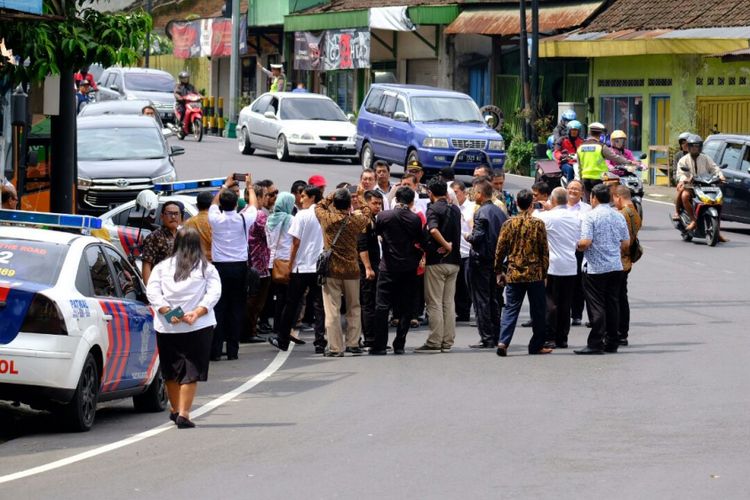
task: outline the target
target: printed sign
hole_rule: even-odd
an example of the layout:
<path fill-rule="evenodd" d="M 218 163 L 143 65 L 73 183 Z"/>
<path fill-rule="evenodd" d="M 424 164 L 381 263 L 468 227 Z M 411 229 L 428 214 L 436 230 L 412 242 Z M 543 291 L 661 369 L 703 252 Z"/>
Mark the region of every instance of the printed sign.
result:
<path fill-rule="evenodd" d="M 309 32 L 296 32 L 294 45 L 295 49 L 294 62 L 294 68 L 300 70 L 321 70 L 321 44 L 323 36 L 317 36 Z"/>
<path fill-rule="evenodd" d="M 174 46 L 173 53 L 175 57 L 183 59 L 198 57 L 230 57 L 232 42 L 232 24 L 231 19 L 221 17 L 217 18 L 209 18 L 192 21 L 172 21 L 167 25 L 166 30 L 173 42 Z M 240 34 L 239 47 L 241 56 L 247 53 L 247 23 L 246 16 L 242 16 L 240 22 Z"/>
<path fill-rule="evenodd" d="M 351 69 L 370 68 L 370 32 L 365 30 L 348 29 L 346 30 L 330 30 L 326 32 L 325 37 L 323 61 L 323 69 L 328 70 Z"/>

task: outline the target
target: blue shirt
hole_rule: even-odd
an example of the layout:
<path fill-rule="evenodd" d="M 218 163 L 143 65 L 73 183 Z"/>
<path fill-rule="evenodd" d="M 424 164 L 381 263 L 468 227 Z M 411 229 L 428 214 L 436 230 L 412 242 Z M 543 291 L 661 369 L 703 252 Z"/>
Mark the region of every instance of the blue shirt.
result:
<path fill-rule="evenodd" d="M 601 204 L 582 216 L 581 240 L 591 240 L 592 244 L 584 253 L 584 265 L 583 270 L 588 274 L 601 274 L 623 270 L 621 256 L 620 243 L 625 240 L 629 240 L 629 234 L 626 222 L 623 216 L 607 204 Z"/>

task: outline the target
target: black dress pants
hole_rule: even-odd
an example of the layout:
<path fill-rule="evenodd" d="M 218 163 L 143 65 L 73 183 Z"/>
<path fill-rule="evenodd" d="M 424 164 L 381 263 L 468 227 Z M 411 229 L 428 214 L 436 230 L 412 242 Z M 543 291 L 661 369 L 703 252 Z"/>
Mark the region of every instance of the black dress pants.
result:
<path fill-rule="evenodd" d="M 246 285 L 248 265 L 246 261 L 240 262 L 213 262 L 220 276 L 222 288 L 222 294 L 214 309 L 217 322 L 213 338 L 211 356 L 217 358 L 221 356 L 224 342 L 226 342 L 226 353 L 228 357 L 236 357 L 238 354 L 241 331 L 245 324 L 247 294 Z"/>
<path fill-rule="evenodd" d="M 314 310 L 315 322 L 316 347 L 322 341 L 324 347 L 324 313 L 321 288 L 317 282 L 317 273 L 291 273 L 290 282 L 286 287 L 286 291 L 278 328 L 278 336 L 280 345 L 289 346 L 291 331 L 297 321 L 305 294 L 312 297 L 312 302 Z"/>
<path fill-rule="evenodd" d="M 412 317 L 417 278 L 416 269 L 408 271 L 396 272 L 380 271 L 377 282 L 375 317 L 375 337 L 372 349 L 378 351 L 385 350 L 388 342 L 388 311 L 395 304 L 399 304 L 399 323 L 396 336 L 393 342 L 393 349 L 403 349 Z"/>
<path fill-rule="evenodd" d="M 582 280 L 582 270 L 583 252 L 576 251 L 577 267 L 577 275 L 576 275 L 572 293 L 571 312 L 571 318 L 573 319 L 582 320 L 585 300 L 584 299 Z"/>
<path fill-rule="evenodd" d="M 366 274 L 363 266 L 360 266 L 360 300 L 362 328 L 364 343 L 365 347 L 371 347 L 375 339 L 376 298 L 377 288 L 377 284 L 379 272 L 375 270 L 375 279 L 370 280 L 366 279 Z"/>
<path fill-rule="evenodd" d="M 492 263 L 483 263 L 473 258 L 469 263 L 469 281 L 481 343 L 496 346 L 500 335 L 500 290 L 497 286 L 496 277 Z"/>
<path fill-rule="evenodd" d="M 629 333 L 630 315 L 630 311 L 628 293 L 628 279 L 630 271 L 623 272 L 623 276 L 619 299 L 619 305 L 620 309 L 619 314 L 619 325 L 618 330 L 620 339 L 627 340 Z"/>
<path fill-rule="evenodd" d="M 618 328 L 619 324 L 619 308 L 620 294 L 623 276 L 623 271 L 615 271 L 610 273 L 594 274 L 584 273 L 583 284 L 586 300 L 587 309 L 592 327 L 587 340 L 588 347 L 599 350 L 608 347 L 616 348 L 619 344 Z"/>
<path fill-rule="evenodd" d="M 548 275 L 546 287 L 546 341 L 550 342 L 554 342 L 558 345 L 562 345 L 567 343 L 570 327 L 570 311 L 576 279 L 576 275 L 564 276 Z"/>
<path fill-rule="evenodd" d="M 472 302 L 471 294 L 469 286 L 469 278 L 468 274 L 469 258 L 461 259 L 459 271 L 456 284 L 455 307 L 457 317 L 467 319 L 470 317 L 470 313 Z"/>
<path fill-rule="evenodd" d="M 597 185 L 602 184 L 603 181 L 599 179 L 583 179 L 584 195 L 583 197 L 585 202 L 590 204 L 590 195 L 593 189 Z"/>

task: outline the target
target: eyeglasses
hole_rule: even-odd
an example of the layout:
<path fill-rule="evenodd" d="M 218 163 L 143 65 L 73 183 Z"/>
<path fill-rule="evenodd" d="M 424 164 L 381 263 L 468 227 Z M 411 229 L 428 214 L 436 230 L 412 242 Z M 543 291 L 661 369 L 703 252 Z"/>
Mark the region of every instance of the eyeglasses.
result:
<path fill-rule="evenodd" d="M 168 217 L 176 218 L 180 216 L 180 212 L 178 211 L 164 211 L 163 214 L 164 215 Z"/>

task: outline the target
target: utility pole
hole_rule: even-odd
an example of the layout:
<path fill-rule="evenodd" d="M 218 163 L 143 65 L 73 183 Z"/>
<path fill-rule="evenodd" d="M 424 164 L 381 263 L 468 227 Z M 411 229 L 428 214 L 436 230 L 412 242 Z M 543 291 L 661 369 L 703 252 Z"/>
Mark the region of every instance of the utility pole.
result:
<path fill-rule="evenodd" d="M 145 44 L 146 48 L 145 57 L 145 68 L 149 68 L 150 66 L 151 37 L 151 31 L 146 33 L 146 39 Z M 146 11 L 150 16 L 152 12 L 152 0 L 147 0 L 146 5 Z"/>
<path fill-rule="evenodd" d="M 529 69 L 528 62 L 528 35 L 526 19 L 526 0 L 520 0 L 520 30 L 519 41 L 520 63 L 520 78 L 524 119 L 523 136 L 525 140 L 530 140 L 530 118 L 528 113 L 530 108 Z"/>
<path fill-rule="evenodd" d="M 240 0 L 235 0 L 231 1 L 232 41 L 230 63 L 229 108 L 227 115 L 229 119 L 228 134 L 231 137 L 236 135 L 237 114 L 239 91 L 239 83 L 240 57 L 239 53 L 240 33 Z"/>
<path fill-rule="evenodd" d="M 531 121 L 532 125 L 531 130 L 531 140 L 536 142 L 538 139 L 535 125 L 538 118 L 539 92 L 539 70 L 538 66 L 539 60 L 539 0 L 532 0 L 532 28 L 531 67 Z"/>

